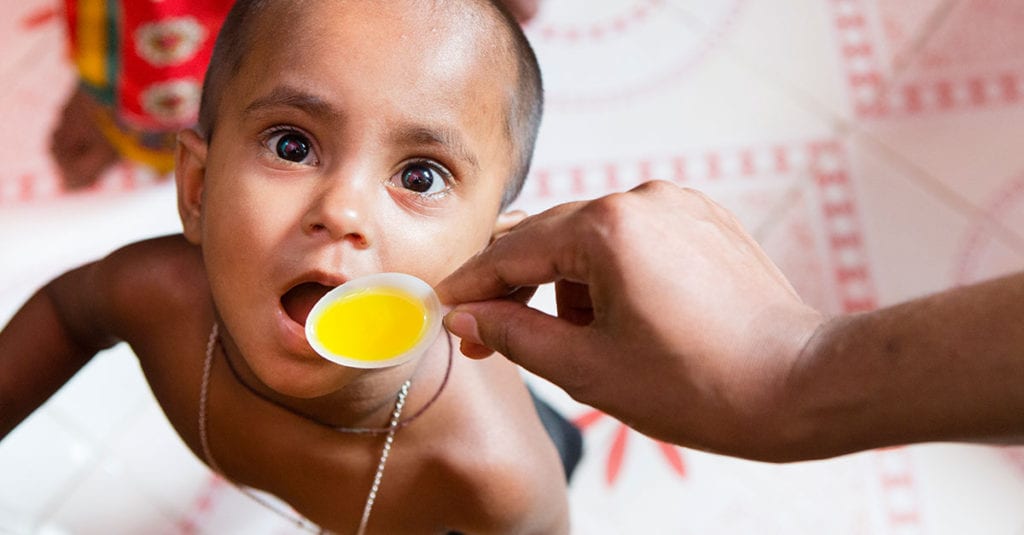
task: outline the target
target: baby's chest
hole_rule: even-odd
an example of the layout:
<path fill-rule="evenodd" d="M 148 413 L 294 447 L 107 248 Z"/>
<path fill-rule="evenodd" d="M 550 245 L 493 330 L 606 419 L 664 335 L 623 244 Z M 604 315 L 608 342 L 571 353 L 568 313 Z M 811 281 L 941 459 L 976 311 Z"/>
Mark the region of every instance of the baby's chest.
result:
<path fill-rule="evenodd" d="M 399 532 L 442 533 L 440 518 L 450 517 L 452 510 L 441 516 L 436 515 L 444 506 L 436 494 L 443 485 L 433 485 L 431 474 L 436 472 L 425 467 L 413 447 L 404 448 L 399 433 L 389 447 L 385 436 L 326 435 L 303 426 L 275 425 L 273 419 L 262 419 L 250 426 L 235 426 L 224 441 L 208 431 L 209 454 L 207 460 L 233 482 L 274 494 L 311 521 L 334 532 L 345 533 L 354 532 L 365 512 L 371 515 L 373 525 L 383 529 L 370 532 L 392 533 Z"/>
<path fill-rule="evenodd" d="M 450 474 L 431 460 L 432 454 L 420 447 L 421 437 L 398 431 L 388 447 L 385 435 L 363 435 L 343 433 L 296 419 L 294 415 L 267 406 L 266 402 L 241 389 L 215 366 L 204 384 L 202 368 L 153 367 L 146 372 L 151 385 L 170 422 L 195 455 L 212 469 L 243 488 L 255 488 L 274 495 L 316 524 L 338 533 L 354 533 L 372 496 L 371 533 L 415 532 L 420 533 L 446 533 L 446 525 L 457 525 L 460 507 L 449 499 L 445 489 Z"/>

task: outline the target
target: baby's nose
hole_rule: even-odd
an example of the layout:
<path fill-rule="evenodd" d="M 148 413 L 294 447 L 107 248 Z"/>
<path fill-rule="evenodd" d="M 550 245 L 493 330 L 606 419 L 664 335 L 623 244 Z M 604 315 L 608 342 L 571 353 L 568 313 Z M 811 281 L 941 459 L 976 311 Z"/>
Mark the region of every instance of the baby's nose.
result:
<path fill-rule="evenodd" d="M 314 236 L 323 236 L 332 241 L 348 241 L 358 248 L 368 248 L 371 244 L 370 229 L 373 223 L 366 218 L 372 211 L 369 205 L 371 201 L 367 192 L 360 191 L 358 186 L 351 183 L 335 184 L 325 188 L 314 198 L 303 219 L 303 229 L 306 234 Z"/>

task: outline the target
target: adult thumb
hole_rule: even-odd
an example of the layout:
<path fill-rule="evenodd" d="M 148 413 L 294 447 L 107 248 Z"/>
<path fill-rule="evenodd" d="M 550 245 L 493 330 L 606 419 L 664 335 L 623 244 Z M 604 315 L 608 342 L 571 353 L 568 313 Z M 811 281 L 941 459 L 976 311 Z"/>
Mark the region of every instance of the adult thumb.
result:
<path fill-rule="evenodd" d="M 484 346 L 501 354 L 531 372 L 560 385 L 565 382 L 576 382 L 575 372 L 580 366 L 574 360 L 575 356 L 583 354 L 579 349 L 586 346 L 586 328 L 549 315 L 518 302 L 509 300 L 494 300 L 457 305 L 445 318 L 445 324 L 449 331 L 469 343 Z"/>

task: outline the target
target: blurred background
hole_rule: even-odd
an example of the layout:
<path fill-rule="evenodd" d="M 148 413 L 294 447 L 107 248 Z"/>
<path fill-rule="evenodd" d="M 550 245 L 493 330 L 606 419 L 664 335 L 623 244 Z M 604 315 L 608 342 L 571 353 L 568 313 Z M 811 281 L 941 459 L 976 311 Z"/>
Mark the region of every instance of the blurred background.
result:
<path fill-rule="evenodd" d="M 656 178 L 703 190 L 736 214 L 812 305 L 832 313 L 866 310 L 1023 268 L 1024 260 L 1024 3 L 1013 0 L 541 0 L 539 12 L 525 27 L 541 61 L 547 89 L 547 107 L 532 172 L 518 206 L 533 213 L 560 202 L 594 197 Z M 780 465 L 740 461 L 661 444 L 631 431 L 612 418 L 576 403 L 548 383 L 529 377 L 540 393 L 584 429 L 586 455 L 570 487 L 574 534 L 1024 534 L 1024 448 L 937 444 L 872 451 L 825 461 Z M 182 444 L 157 408 L 131 352 L 122 346 L 101 354 L 48 403 L 0 444 L 0 533 L 87 534 L 291 533 L 290 527 L 211 474 Z M 172 181 L 150 167 L 121 161 L 72 183 L 50 152 L 50 140 L 78 83 L 62 2 L 52 0 L 0 1 L 0 237 L 0 321 L 6 321 L 36 288 L 63 271 L 139 238 L 179 231 Z M 551 310 L 551 289 L 542 289 L 535 304 Z"/>

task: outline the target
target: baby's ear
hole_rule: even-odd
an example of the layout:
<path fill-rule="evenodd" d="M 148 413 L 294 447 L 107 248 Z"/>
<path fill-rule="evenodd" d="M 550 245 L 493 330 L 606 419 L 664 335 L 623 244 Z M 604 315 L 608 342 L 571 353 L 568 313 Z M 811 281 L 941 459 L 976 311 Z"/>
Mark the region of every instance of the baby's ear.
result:
<path fill-rule="evenodd" d="M 492 235 L 491 242 L 507 233 L 514 227 L 524 220 L 528 215 L 525 211 L 519 210 L 511 210 L 513 211 L 504 212 L 498 215 Z"/>
<path fill-rule="evenodd" d="M 187 129 L 180 132 L 177 137 L 175 156 L 175 173 L 177 189 L 178 210 L 182 222 L 184 235 L 189 242 L 197 245 L 201 242 L 202 226 L 202 204 L 208 143 L 196 130 Z"/>

